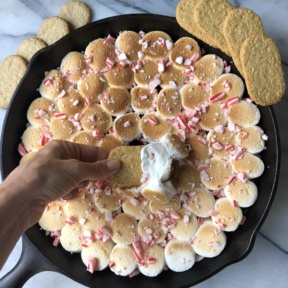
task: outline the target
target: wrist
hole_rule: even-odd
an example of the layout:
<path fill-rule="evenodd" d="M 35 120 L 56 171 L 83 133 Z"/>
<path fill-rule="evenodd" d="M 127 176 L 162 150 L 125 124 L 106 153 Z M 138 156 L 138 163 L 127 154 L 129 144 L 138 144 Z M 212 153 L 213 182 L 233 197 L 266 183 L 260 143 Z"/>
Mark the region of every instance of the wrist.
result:
<path fill-rule="evenodd" d="M 18 190 L 16 190 L 5 183 L 1 183 L 0 186 L 0 244 L 1 249 L 0 258 L 0 269 L 1 269 L 13 248 L 18 240 L 27 228 L 31 226 L 31 222 L 29 214 L 28 204 L 21 195 L 23 193 L 17 193 Z"/>
<path fill-rule="evenodd" d="M 18 232 L 21 229 L 22 233 L 28 228 L 27 213 L 27 204 L 25 200 L 19 192 L 12 187 L 7 186 L 5 182 L 3 182 L 0 187 L 0 195 L 1 219 L 0 221 L 3 222 L 5 221 L 4 226 L 10 224 L 17 228 Z"/>
<path fill-rule="evenodd" d="M 17 227 L 17 231 L 22 231 L 21 235 L 26 229 L 30 227 L 38 221 L 41 216 L 43 211 L 45 207 L 40 207 L 34 203 L 35 201 L 32 196 L 33 194 L 27 187 L 25 183 L 14 181 L 15 177 L 12 177 L 12 181 L 9 177 L 1 184 L 0 189 L 0 198 L 1 216 L 7 220 L 5 221 L 13 222 L 14 227 Z"/>

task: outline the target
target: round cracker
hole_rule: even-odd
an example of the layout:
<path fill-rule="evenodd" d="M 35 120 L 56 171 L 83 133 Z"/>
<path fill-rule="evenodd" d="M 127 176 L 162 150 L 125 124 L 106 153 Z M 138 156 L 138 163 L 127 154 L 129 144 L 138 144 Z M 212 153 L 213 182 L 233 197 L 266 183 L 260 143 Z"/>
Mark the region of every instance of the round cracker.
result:
<path fill-rule="evenodd" d="M 89 7 L 84 3 L 80 1 L 76 0 L 71 0 L 67 2 L 61 7 L 61 8 L 58 14 L 58 16 L 67 21 L 71 26 L 71 28 L 76 29 L 89 23 L 91 18 L 91 11 Z"/>
<path fill-rule="evenodd" d="M 17 52 L 17 54 L 21 56 L 29 62 L 31 59 L 35 54 L 35 53 L 44 48 L 47 47 L 47 44 L 42 40 L 36 37 L 30 37 L 32 38 L 28 38 L 22 41 L 19 46 Z"/>
<path fill-rule="evenodd" d="M 0 86 L 0 108 L 7 108 L 12 98 L 13 94 L 26 71 L 27 67 L 27 61 L 20 56 L 16 55 L 12 55 L 5 58 L 0 64 L 0 79 L 1 77 Z"/>
<path fill-rule="evenodd" d="M 57 16 L 53 16 L 48 18 L 44 20 L 38 31 L 37 36 L 39 38 L 44 41 L 49 45 L 51 45 L 66 35 L 70 32 L 70 30 L 68 22 L 61 18 Z"/>

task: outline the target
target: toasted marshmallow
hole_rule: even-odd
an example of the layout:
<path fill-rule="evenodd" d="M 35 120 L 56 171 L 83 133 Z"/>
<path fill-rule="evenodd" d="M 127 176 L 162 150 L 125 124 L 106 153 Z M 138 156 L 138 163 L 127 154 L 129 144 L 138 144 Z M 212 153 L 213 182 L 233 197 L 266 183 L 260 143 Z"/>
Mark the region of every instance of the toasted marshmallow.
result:
<path fill-rule="evenodd" d="M 197 217 L 189 211 L 183 208 L 173 214 L 171 213 L 172 217 L 176 218 L 176 224 L 170 231 L 175 238 L 182 241 L 187 241 L 190 239 L 192 239 L 198 229 L 198 224 Z"/>
<path fill-rule="evenodd" d="M 215 204 L 214 212 L 211 216 L 213 222 L 219 226 L 223 231 L 235 231 L 238 227 L 241 221 L 243 216 L 241 208 L 233 201 L 230 200 L 225 197 L 223 198 L 218 198 Z"/>
<path fill-rule="evenodd" d="M 31 103 L 27 112 L 27 118 L 30 123 L 35 126 L 49 125 L 50 120 L 53 116 L 57 110 L 56 108 L 56 104 L 52 101 L 49 100 L 42 97 L 38 97 L 40 98 L 37 98 Z"/>
<path fill-rule="evenodd" d="M 171 181 L 169 180 L 166 181 L 162 183 L 159 182 L 153 186 L 151 185 L 147 185 L 141 188 L 141 194 L 147 199 L 154 202 L 161 203 L 165 204 L 169 202 L 171 198 L 175 195 L 176 191 L 175 187 Z"/>
<path fill-rule="evenodd" d="M 246 151 L 250 153 L 255 154 L 259 153 L 265 149 L 265 143 L 263 139 L 264 133 L 262 129 L 260 127 L 256 126 L 250 126 L 252 127 L 247 127 L 240 130 L 237 134 L 236 138 L 236 142 L 246 149 Z"/>
<path fill-rule="evenodd" d="M 157 244 L 162 242 L 165 238 L 167 233 L 168 232 L 161 228 L 161 220 L 153 214 L 149 214 L 148 216 L 143 218 L 139 220 L 138 225 L 138 233 L 141 238 L 142 236 L 143 242 L 148 242 L 153 240 L 155 241 L 153 242 Z M 147 237 L 147 241 L 146 240 Z"/>
<path fill-rule="evenodd" d="M 72 88 L 72 89 L 67 90 L 65 95 L 57 101 L 58 110 L 62 113 L 63 113 L 69 116 L 73 116 L 77 113 L 81 114 L 84 107 L 85 106 L 84 99 L 78 91 L 78 90 Z"/>
<path fill-rule="evenodd" d="M 198 85 L 193 82 L 189 82 L 191 83 L 186 84 L 180 89 L 180 93 L 182 104 L 185 110 L 192 110 L 204 103 L 208 100 L 209 96 L 209 92 L 206 88 L 206 87 L 202 85 Z"/>
<path fill-rule="evenodd" d="M 81 225 L 77 222 L 73 223 L 65 224 L 61 231 L 60 242 L 62 246 L 66 251 L 70 252 L 77 253 L 81 252 L 82 248 L 82 240 L 83 230 Z"/>
<path fill-rule="evenodd" d="M 52 136 L 53 139 L 66 140 L 70 140 L 73 135 L 76 131 L 76 127 L 74 126 L 72 122 L 67 119 L 53 118 L 50 123 L 50 132 Z M 63 115 L 67 118 L 67 116 Z"/>
<path fill-rule="evenodd" d="M 167 266 L 173 271 L 177 272 L 181 272 L 185 271 L 189 269 L 194 265 L 195 261 L 195 253 L 192 248 L 191 245 L 186 242 L 178 240 L 175 239 L 168 242 L 168 244 L 166 245 L 164 253 L 165 253 L 165 258 Z"/>
<path fill-rule="evenodd" d="M 88 247 L 84 247 L 82 250 L 81 254 L 81 258 L 83 262 L 86 266 L 89 271 L 93 273 L 95 271 L 101 271 L 108 267 L 111 253 L 114 246 L 114 243 L 110 240 L 103 242 L 102 240 L 98 240 L 89 244 Z"/>
<path fill-rule="evenodd" d="M 236 173 L 241 172 L 243 172 L 247 177 L 251 179 L 256 178 L 261 176 L 264 171 L 265 167 L 263 161 L 258 157 L 248 152 L 246 152 L 238 159 L 231 159 L 231 164 L 233 169 Z"/>
<path fill-rule="evenodd" d="M 127 276 L 134 271 L 137 267 L 138 266 L 134 255 L 133 248 L 129 245 L 122 245 L 118 244 L 113 247 L 110 257 L 109 266 L 112 272 L 113 271 L 116 275 L 123 276 Z"/>
<path fill-rule="evenodd" d="M 184 159 L 188 154 L 188 150 L 186 145 L 184 141 L 180 139 L 181 138 L 177 135 L 172 133 L 165 136 L 161 141 L 167 143 L 166 145 L 170 151 L 169 151 L 174 158 L 177 159 Z"/>
<path fill-rule="evenodd" d="M 132 216 L 137 220 L 138 220 L 144 217 L 150 213 L 149 202 L 148 200 L 141 196 L 141 193 L 139 196 L 135 197 L 127 198 L 122 205 L 122 210 L 123 208 L 124 213 L 128 214 Z"/>
<path fill-rule="evenodd" d="M 142 49 L 142 47 L 140 43 L 139 42 L 141 38 L 138 33 L 137 33 L 133 31 L 123 31 L 117 38 L 115 44 L 116 48 L 121 52 L 123 52 L 130 61 L 137 61 L 139 57 L 138 54 Z"/>
<path fill-rule="evenodd" d="M 29 126 L 24 132 L 22 136 L 22 141 L 25 148 L 27 152 L 31 152 L 40 150 L 43 146 L 41 145 L 42 131 L 41 127 L 39 127 Z"/>
<path fill-rule="evenodd" d="M 159 245 L 153 245 L 145 251 L 145 265 L 138 265 L 139 269 L 140 272 L 144 275 L 150 277 L 155 277 L 161 273 L 164 269 L 166 265 L 164 253 L 164 249 Z"/>
<path fill-rule="evenodd" d="M 114 44 L 110 43 L 106 39 L 100 38 L 97 39 L 89 43 L 85 50 L 85 62 L 95 70 L 103 69 L 107 66 L 106 61 L 107 63 L 107 58 L 113 60 L 114 60 L 116 56 L 115 52 L 115 48 Z"/>
<path fill-rule="evenodd" d="M 190 211 L 198 217 L 205 218 L 211 216 L 211 211 L 213 211 L 215 203 L 215 199 L 211 192 L 208 189 L 199 187 L 192 190 L 189 194 L 189 198 L 186 202 L 187 208 Z"/>
<path fill-rule="evenodd" d="M 68 88 L 68 84 L 65 78 L 61 72 L 57 70 L 51 70 L 45 77 L 42 82 L 39 88 L 39 91 L 42 97 L 43 97 L 50 100 L 55 101 L 60 93 L 64 90 L 64 91 Z"/>
<path fill-rule="evenodd" d="M 160 211 L 163 212 L 168 212 L 177 211 L 179 210 L 181 206 L 181 202 L 178 196 L 175 195 L 169 202 L 164 204 L 150 201 L 149 204 L 150 211 L 154 214 L 155 214 Z"/>
<path fill-rule="evenodd" d="M 114 131 L 119 138 L 124 141 L 130 142 L 140 137 L 141 133 L 140 128 L 140 120 L 139 116 L 135 113 L 131 112 L 118 117 L 114 120 L 113 127 Z"/>
<path fill-rule="evenodd" d="M 113 116 L 118 116 L 122 115 L 128 111 L 130 107 L 131 99 L 130 93 L 126 89 L 120 88 L 114 88 L 110 87 L 106 89 L 105 94 L 105 95 L 100 102 L 103 108 Z"/>
<path fill-rule="evenodd" d="M 209 151 L 208 142 L 202 137 L 198 135 L 192 135 L 188 137 L 187 137 L 185 141 L 189 148 L 189 153 L 186 159 L 197 167 L 202 164 L 202 165 L 208 162 L 209 156 Z"/>
<path fill-rule="evenodd" d="M 211 159 L 204 169 L 200 172 L 200 175 L 202 182 L 208 189 L 213 190 L 218 190 L 224 187 L 228 184 L 229 180 L 232 175 L 232 168 L 230 164 L 225 162 L 220 159 L 215 158 L 211 158 Z"/>
<path fill-rule="evenodd" d="M 169 133 L 171 129 L 171 127 L 169 123 L 165 121 L 165 119 L 158 115 L 159 114 L 155 112 L 151 112 L 146 114 L 141 118 L 140 125 L 143 136 L 145 138 L 150 141 L 158 141 L 163 137 Z"/>
<path fill-rule="evenodd" d="M 181 110 L 181 101 L 179 93 L 177 89 L 173 88 L 165 88 L 160 91 L 160 92 L 157 99 L 157 110 L 160 115 L 165 118 L 175 117 Z"/>
<path fill-rule="evenodd" d="M 239 206 L 244 208 L 249 207 L 253 205 L 257 199 L 258 195 L 258 191 L 257 187 L 253 182 L 248 180 L 244 182 L 238 179 L 237 179 L 232 183 L 230 184 L 225 187 L 224 192 L 227 198 L 231 200 L 232 202 L 235 201 Z"/>
<path fill-rule="evenodd" d="M 115 87 L 125 89 L 130 89 L 134 80 L 134 74 L 130 66 L 128 65 L 123 66 L 121 62 L 117 61 L 111 65 L 113 65 L 105 74 L 105 76 L 110 87 Z"/>
<path fill-rule="evenodd" d="M 75 143 L 89 145 L 95 146 L 96 145 L 96 141 L 95 137 L 93 137 L 91 132 L 83 131 L 79 131 L 72 135 L 72 138 L 71 136 L 70 141 Z"/>
<path fill-rule="evenodd" d="M 63 210 L 64 204 L 65 206 L 64 202 L 60 201 L 56 201 L 49 203 L 46 207 L 39 221 L 39 226 L 40 224 L 41 228 L 47 231 L 56 231 L 60 230 L 64 227 L 66 218 L 66 216 Z"/>
<path fill-rule="evenodd" d="M 103 95 L 103 92 L 107 85 L 107 81 L 102 73 L 100 73 L 91 72 L 81 78 L 78 83 L 78 89 L 83 98 L 88 99 L 87 101 L 96 102 L 98 102 L 99 98 Z"/>
<path fill-rule="evenodd" d="M 223 60 L 219 57 L 214 54 L 207 54 L 200 58 L 195 64 L 195 70 L 194 72 L 195 80 L 202 83 L 212 83 L 222 75 L 224 67 Z"/>
<path fill-rule="evenodd" d="M 175 181 L 175 185 L 178 189 L 179 191 L 186 192 L 190 191 L 194 188 L 199 186 L 201 182 L 200 176 L 200 172 L 194 165 L 187 163 L 185 163 L 176 168 L 175 175 L 172 180 Z"/>
<path fill-rule="evenodd" d="M 111 115 L 102 108 L 101 105 L 97 104 L 92 104 L 94 105 L 88 106 L 82 112 L 83 116 L 80 120 L 80 123 L 84 130 L 89 131 L 91 132 L 96 131 L 104 133 L 107 132 L 112 125 L 112 119 Z"/>
<path fill-rule="evenodd" d="M 116 244 L 129 245 L 132 243 L 133 237 L 137 232 L 137 228 L 138 226 L 137 222 L 134 217 L 124 213 L 121 213 L 116 216 L 113 220 L 111 224 L 113 233 L 112 234 L 111 238 Z"/>
<path fill-rule="evenodd" d="M 236 124 L 236 125 L 244 128 L 246 127 L 253 126 L 258 124 L 260 120 L 260 112 L 257 106 L 252 103 L 243 100 L 238 103 L 236 103 L 230 106 L 228 110 L 228 119 L 230 123 Z"/>
<path fill-rule="evenodd" d="M 139 61 L 137 69 L 135 67 L 134 79 L 137 84 L 138 85 L 148 87 L 152 91 L 160 84 L 158 68 L 158 65 L 156 61 L 150 60 L 145 58 L 145 59 Z"/>
<path fill-rule="evenodd" d="M 85 61 L 84 55 L 82 53 L 75 51 L 71 51 L 73 52 L 70 52 L 62 59 L 60 67 L 60 70 L 70 82 L 75 83 L 77 83 L 81 78 L 84 72 L 88 67 Z"/>
<path fill-rule="evenodd" d="M 68 217 L 72 217 L 77 220 L 81 218 L 83 218 L 87 215 L 87 211 L 89 211 L 94 208 L 94 207 L 91 194 L 89 194 L 87 190 L 83 190 L 79 193 L 77 197 L 70 200 L 67 200 L 67 202 L 64 208 L 65 213 Z"/>
<path fill-rule="evenodd" d="M 173 47 L 169 56 L 170 61 L 179 68 L 182 69 L 188 68 L 192 65 L 193 65 L 197 58 L 198 59 L 201 55 L 201 50 L 197 42 L 197 41 L 190 37 L 181 37 L 174 43 Z"/>
<path fill-rule="evenodd" d="M 151 111 L 154 110 L 155 98 L 156 100 L 157 93 L 155 92 L 151 92 L 149 88 L 137 86 L 132 88 L 130 92 L 131 96 L 131 105 L 134 111 L 138 113 L 143 114 L 147 112 L 147 111 Z"/>
<path fill-rule="evenodd" d="M 218 79 L 211 84 L 210 96 L 212 97 L 212 96 L 220 93 L 224 93 L 224 94 L 219 101 L 220 101 L 220 103 L 224 102 L 232 98 L 236 97 L 240 100 L 244 94 L 245 88 L 244 84 L 241 78 L 235 74 L 230 73 L 226 73 L 221 75 Z"/>
<path fill-rule="evenodd" d="M 114 189 L 116 189 L 118 192 L 119 193 L 129 197 L 130 198 L 135 198 L 139 197 L 140 192 L 139 187 L 141 184 L 141 179 L 140 180 L 140 183 L 137 184 L 137 188 L 134 184 L 134 187 L 123 187 L 115 186 Z M 140 175 L 139 173 L 140 178 L 141 178 L 142 173 L 141 168 L 141 163 L 140 165 Z M 141 162 L 141 158 L 140 161 L 138 162 Z M 147 200 L 146 198 L 145 200 Z M 128 212 L 127 214 L 129 214 Z M 139 152 L 140 154 L 140 151 Z"/>
<path fill-rule="evenodd" d="M 209 131 L 220 125 L 226 125 L 227 123 L 227 118 L 225 110 L 222 108 L 220 104 L 216 103 L 208 103 L 207 112 L 200 115 L 199 116 L 200 120 L 199 125 L 203 130 L 208 131 Z"/>
<path fill-rule="evenodd" d="M 186 79 L 186 75 L 184 70 L 181 70 L 177 68 L 172 63 L 172 65 L 164 66 L 164 71 L 160 73 L 160 78 L 159 76 L 160 82 L 160 86 L 163 88 L 177 88 L 182 87 Z M 159 67 L 158 65 L 158 69 L 159 71 Z"/>
<path fill-rule="evenodd" d="M 145 57 L 155 60 L 159 60 L 168 58 L 170 52 L 169 48 L 171 48 L 166 43 L 168 42 L 173 43 L 171 38 L 167 33 L 160 31 L 152 31 L 144 35 L 141 42 L 142 42 L 142 52 L 144 53 Z"/>
<path fill-rule="evenodd" d="M 87 214 L 82 223 L 83 223 L 83 231 L 90 231 L 93 233 L 97 233 L 101 228 L 105 227 L 110 230 L 112 229 L 110 223 L 108 222 L 107 221 L 104 213 L 102 213 L 96 209 Z"/>
<path fill-rule="evenodd" d="M 107 134 L 105 135 L 104 135 L 103 139 L 101 139 L 99 143 L 99 147 L 103 148 L 109 152 L 114 148 L 121 146 L 124 146 L 125 144 L 122 140 L 115 136 L 111 134 Z"/>
<path fill-rule="evenodd" d="M 209 258 L 216 257 L 222 252 L 226 245 L 226 236 L 224 232 L 220 230 L 220 228 L 215 224 L 211 221 L 205 221 L 199 228 L 195 235 L 195 238 L 192 244 L 192 246 L 194 250 L 198 255 Z"/>
<path fill-rule="evenodd" d="M 225 127 L 221 125 L 216 127 L 208 133 L 207 138 L 213 157 L 219 158 L 220 159 L 224 159 L 228 160 L 230 157 L 230 152 L 235 149 L 235 140 L 236 136 L 235 131 L 231 131 L 226 127 Z"/>
<path fill-rule="evenodd" d="M 122 195 L 121 195 L 113 190 L 111 186 L 108 185 L 104 186 L 102 190 L 98 189 L 101 191 L 96 191 L 93 197 L 95 205 L 100 211 L 104 213 L 108 212 L 112 212 L 116 211 L 121 207 L 121 203 Z"/>

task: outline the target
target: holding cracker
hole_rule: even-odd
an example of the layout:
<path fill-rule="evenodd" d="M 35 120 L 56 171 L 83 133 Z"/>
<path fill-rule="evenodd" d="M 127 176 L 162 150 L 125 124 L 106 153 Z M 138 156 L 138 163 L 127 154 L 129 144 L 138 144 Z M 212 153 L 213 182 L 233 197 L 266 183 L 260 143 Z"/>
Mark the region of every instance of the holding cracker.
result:
<path fill-rule="evenodd" d="M 109 154 L 109 159 L 116 159 L 120 160 L 121 164 L 120 170 L 110 178 L 114 184 L 120 188 L 133 189 L 136 195 L 140 193 L 147 199 L 151 201 L 164 204 L 170 201 L 172 197 L 176 194 L 176 188 L 170 179 L 175 174 L 175 169 L 178 165 L 178 161 L 184 159 L 188 153 L 186 145 L 176 134 L 168 134 L 158 142 L 152 142 L 144 146 L 122 146 L 112 149 Z"/>

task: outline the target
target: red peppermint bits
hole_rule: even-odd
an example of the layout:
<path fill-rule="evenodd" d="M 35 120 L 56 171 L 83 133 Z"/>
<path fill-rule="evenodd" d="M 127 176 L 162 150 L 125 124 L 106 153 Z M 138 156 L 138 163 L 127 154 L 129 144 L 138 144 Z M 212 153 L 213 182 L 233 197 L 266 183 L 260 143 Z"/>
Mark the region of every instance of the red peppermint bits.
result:
<path fill-rule="evenodd" d="M 149 123 L 153 126 L 157 125 L 158 124 L 158 120 L 154 117 L 150 117 L 148 120 Z"/>
<path fill-rule="evenodd" d="M 115 63 L 111 58 L 107 57 L 106 60 L 106 65 L 110 68 L 112 68 L 113 67 Z"/>
<path fill-rule="evenodd" d="M 225 98 L 225 94 L 224 92 L 220 92 L 220 93 L 215 94 L 212 96 L 208 98 L 209 102 L 215 102 L 220 100 L 224 98 Z"/>
<path fill-rule="evenodd" d="M 181 114 L 178 114 L 176 118 L 177 121 L 179 125 L 180 129 L 184 129 L 189 128 L 185 120 Z"/>
<path fill-rule="evenodd" d="M 27 152 L 23 143 L 21 142 L 18 146 L 18 151 L 21 156 L 25 156 L 23 155 L 27 154 Z"/>
<path fill-rule="evenodd" d="M 87 267 L 87 271 L 90 271 L 88 272 L 93 273 L 96 269 L 97 259 L 95 258 L 89 258 L 88 260 Z"/>
<path fill-rule="evenodd" d="M 232 97 L 234 98 L 229 98 L 231 99 L 227 100 L 227 106 L 229 107 L 234 104 L 239 103 L 239 98 L 237 97 Z"/>
<path fill-rule="evenodd" d="M 223 148 L 223 145 L 218 142 L 216 142 L 212 144 L 212 146 L 215 150 L 219 151 L 223 150 L 224 146 Z"/>

